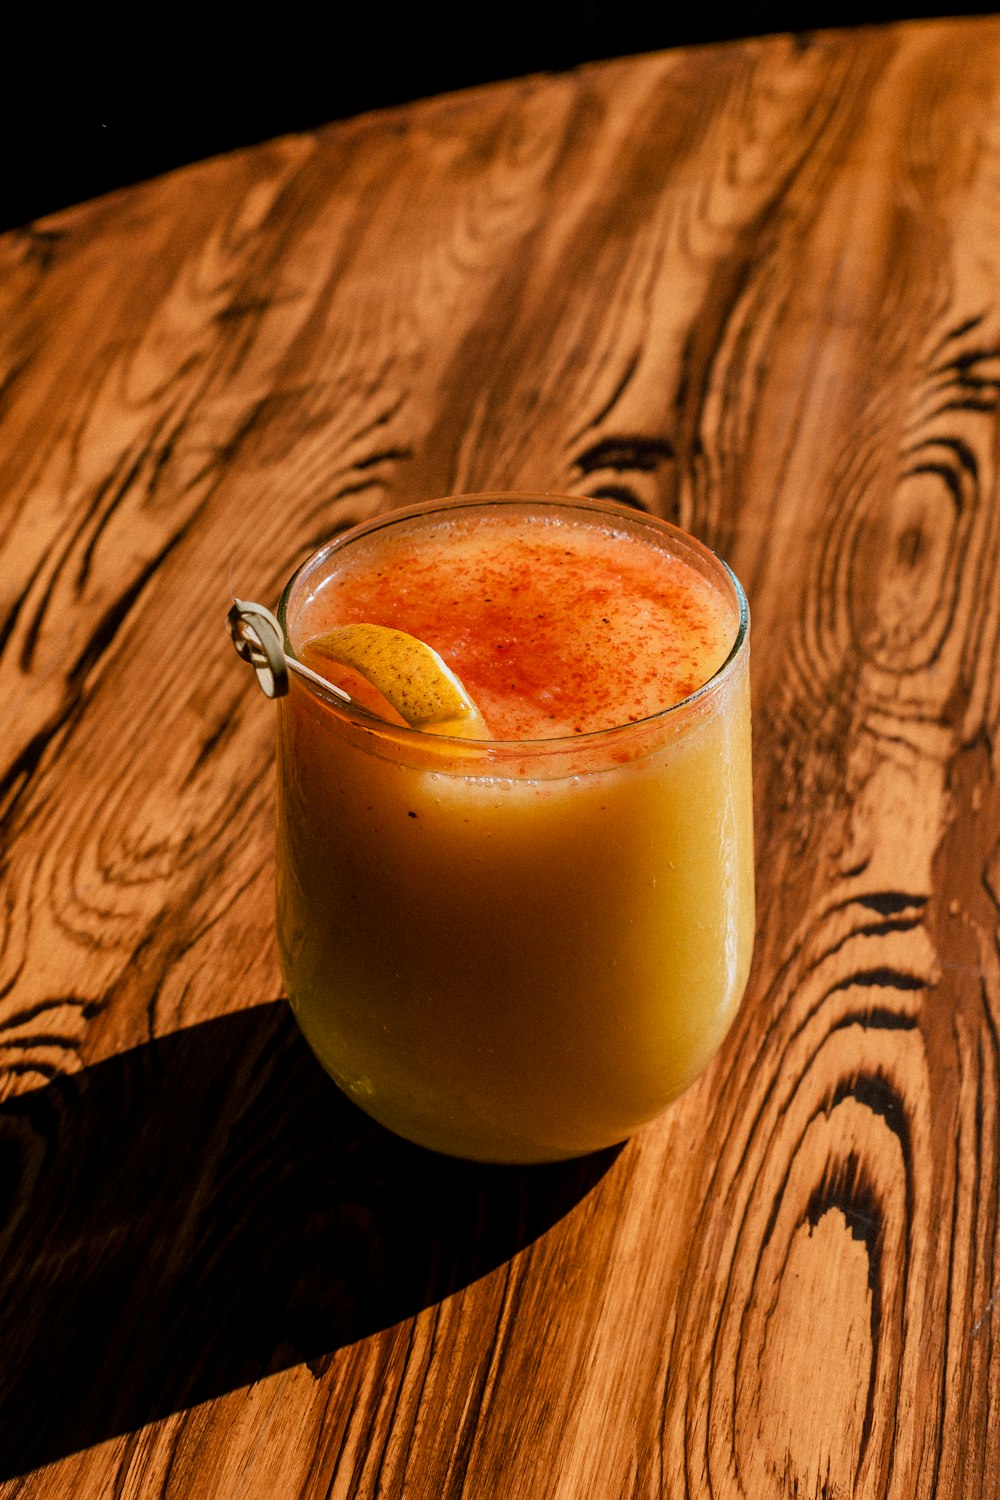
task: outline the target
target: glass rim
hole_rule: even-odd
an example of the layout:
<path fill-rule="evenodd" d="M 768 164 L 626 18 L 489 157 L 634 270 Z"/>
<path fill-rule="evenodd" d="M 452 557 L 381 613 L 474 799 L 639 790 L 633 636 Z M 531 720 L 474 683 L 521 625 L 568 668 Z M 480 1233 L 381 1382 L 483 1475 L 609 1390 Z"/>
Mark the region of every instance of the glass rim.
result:
<path fill-rule="evenodd" d="M 474 739 L 436 734 L 381 718 L 355 701 L 341 696 L 332 683 L 327 694 L 314 677 L 294 673 L 301 686 L 345 718 L 360 720 L 362 727 L 428 748 L 435 743 L 452 751 L 460 747 L 465 757 L 479 749 L 511 755 L 565 754 L 571 747 L 592 747 L 608 737 L 621 738 L 684 717 L 691 709 L 719 693 L 747 651 L 750 631 L 749 603 L 741 582 L 728 563 L 703 541 L 667 519 L 616 500 L 536 491 L 488 491 L 464 493 L 387 510 L 338 532 L 312 551 L 290 575 L 281 593 L 276 612 L 287 658 L 300 663 L 291 641 L 287 621 L 287 608 L 296 583 L 305 572 L 319 566 L 328 556 L 381 529 L 410 520 L 451 511 L 534 504 L 578 510 L 618 518 L 675 538 L 722 570 L 733 589 L 738 609 L 737 630 L 728 654 L 707 680 L 684 698 L 639 719 L 576 734 L 529 739 Z"/>

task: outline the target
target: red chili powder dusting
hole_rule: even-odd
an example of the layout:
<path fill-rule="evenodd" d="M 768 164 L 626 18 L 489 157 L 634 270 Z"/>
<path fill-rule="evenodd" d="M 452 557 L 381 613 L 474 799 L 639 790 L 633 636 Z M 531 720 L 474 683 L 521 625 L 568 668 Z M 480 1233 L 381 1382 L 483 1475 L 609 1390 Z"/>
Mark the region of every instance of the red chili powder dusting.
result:
<path fill-rule="evenodd" d="M 497 739 L 534 739 L 585 733 L 641 719 L 684 699 L 710 678 L 727 657 L 738 628 L 732 603 L 686 561 L 623 531 L 613 532 L 598 522 L 561 519 L 542 521 L 500 511 L 494 514 L 426 522 L 419 528 L 388 528 L 333 554 L 331 574 L 316 585 L 294 621 L 294 641 L 308 661 L 307 639 L 339 624 L 363 621 L 402 629 L 432 645 L 463 681 Z M 335 680 L 378 713 L 381 699 L 345 669 Z"/>

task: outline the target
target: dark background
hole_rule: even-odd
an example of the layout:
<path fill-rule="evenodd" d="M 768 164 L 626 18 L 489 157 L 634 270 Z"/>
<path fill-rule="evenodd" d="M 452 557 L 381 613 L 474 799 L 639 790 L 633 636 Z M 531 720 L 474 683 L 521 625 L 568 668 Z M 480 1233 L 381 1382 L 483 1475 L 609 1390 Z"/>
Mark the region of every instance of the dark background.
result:
<path fill-rule="evenodd" d="M 0 229 L 15 227 L 35 217 L 185 163 L 286 132 L 305 129 L 369 109 L 530 72 L 570 68 L 582 62 L 701 42 L 934 15 L 991 12 L 996 4 L 935 5 L 932 0 L 809 0 L 745 0 L 722 13 L 722 5 L 664 3 L 660 0 L 501 0 L 491 5 L 443 0 L 398 5 L 395 0 L 354 0 L 349 4 L 280 4 L 265 7 L 137 8 L 110 19 L 108 11 L 77 4 L 70 14 L 44 9 L 20 14 L 17 35 L 5 21 L 0 96 L 4 170 L 0 192 Z"/>

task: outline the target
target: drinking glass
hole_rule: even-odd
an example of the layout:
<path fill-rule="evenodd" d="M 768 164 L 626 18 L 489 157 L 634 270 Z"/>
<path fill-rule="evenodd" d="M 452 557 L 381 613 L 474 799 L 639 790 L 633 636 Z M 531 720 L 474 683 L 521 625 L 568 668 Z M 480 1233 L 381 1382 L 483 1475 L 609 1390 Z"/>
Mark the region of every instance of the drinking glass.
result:
<path fill-rule="evenodd" d="M 567 518 L 608 528 L 679 558 L 718 591 L 731 620 L 732 647 L 720 668 L 684 700 L 647 718 L 568 738 L 492 742 L 448 738 L 392 724 L 294 669 L 278 706 L 277 809 L 277 933 L 283 977 L 298 1024 L 321 1064 L 350 1098 L 392 1131 L 437 1151 L 485 1161 L 532 1162 L 572 1157 L 621 1141 L 653 1118 L 708 1065 L 733 1020 L 745 986 L 753 945 L 754 907 L 747 601 L 735 575 L 706 546 L 664 521 L 616 504 L 571 497 L 484 495 L 434 502 L 383 515 L 321 546 L 287 583 L 277 613 L 291 665 L 302 651 L 303 610 L 357 549 L 461 515 L 464 524 L 512 506 L 528 528 Z"/>

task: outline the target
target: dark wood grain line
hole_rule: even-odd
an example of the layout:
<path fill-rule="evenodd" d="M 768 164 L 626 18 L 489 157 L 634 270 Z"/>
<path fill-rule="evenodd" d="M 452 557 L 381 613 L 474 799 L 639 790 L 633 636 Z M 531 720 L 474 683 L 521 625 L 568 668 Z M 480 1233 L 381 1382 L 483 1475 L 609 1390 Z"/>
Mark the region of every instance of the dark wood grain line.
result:
<path fill-rule="evenodd" d="M 397 1437 L 397 1418 L 406 1397 L 406 1373 L 415 1344 L 415 1330 L 411 1327 L 398 1330 L 397 1341 L 402 1338 L 403 1352 L 399 1362 L 399 1371 L 388 1405 L 389 1419 L 383 1419 L 383 1434 L 377 1446 L 369 1447 L 365 1454 L 365 1472 L 356 1471 L 348 1493 L 349 1500 L 363 1500 L 367 1493 L 386 1492 L 382 1481 L 386 1476 L 387 1457 L 390 1441 Z"/>
<path fill-rule="evenodd" d="M 412 1470 L 419 1474 L 421 1452 L 416 1439 L 416 1431 L 421 1412 L 430 1403 L 428 1386 L 429 1378 L 434 1367 L 438 1334 L 442 1321 L 442 1310 L 439 1305 L 424 1316 L 430 1321 L 430 1330 L 426 1340 L 426 1350 L 420 1362 L 416 1378 L 411 1384 L 409 1395 L 412 1410 L 398 1467 L 401 1478 L 399 1488 L 405 1489 L 407 1485 L 406 1475 Z"/>
<path fill-rule="evenodd" d="M 120 596 L 103 612 L 66 675 L 64 698 L 58 709 L 31 738 L 0 774 L 0 833 L 9 838 L 9 824 L 43 760 L 57 738 L 79 720 L 84 707 L 85 680 L 103 655 L 109 650 L 136 604 L 167 558 L 180 543 L 190 528 L 193 517 L 189 518 L 146 563 Z M 31 630 L 37 632 L 42 618 L 38 615 Z M 29 668 L 32 643 L 26 642 Z"/>
<path fill-rule="evenodd" d="M 956 1273 L 956 1257 L 958 1250 L 957 1221 L 961 1198 L 962 1124 L 960 1118 L 957 1123 L 950 1196 L 950 1212 L 946 1247 L 946 1273 L 944 1279 L 944 1307 L 941 1322 L 941 1350 L 939 1386 L 934 1438 L 931 1494 L 937 1496 L 943 1462 L 946 1437 L 946 1419 L 949 1405 L 947 1384 L 954 1288 Z"/>
<path fill-rule="evenodd" d="M 444 1476 L 443 1500 L 476 1500 L 468 1491 L 468 1470 L 473 1449 L 482 1429 L 489 1421 L 491 1403 L 501 1382 L 504 1364 L 510 1349 L 511 1329 L 522 1299 L 524 1283 L 521 1260 L 507 1264 L 502 1271 L 502 1292 L 495 1322 L 489 1332 L 474 1377 L 473 1396 L 467 1403 Z M 523 1254 L 530 1256 L 530 1250 Z"/>
<path fill-rule="evenodd" d="M 26 1024 L 51 1011 L 67 1007 L 79 1010 L 84 1019 L 90 1019 L 100 1009 L 100 1002 L 71 995 L 47 998 L 3 1017 L 1 1030 L 9 1031 Z"/>

